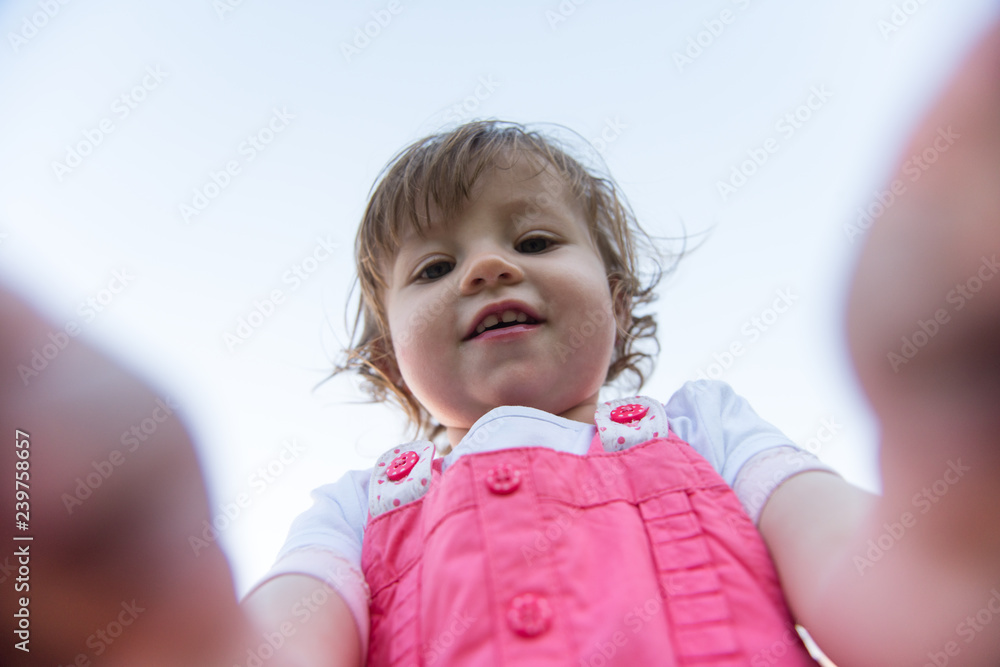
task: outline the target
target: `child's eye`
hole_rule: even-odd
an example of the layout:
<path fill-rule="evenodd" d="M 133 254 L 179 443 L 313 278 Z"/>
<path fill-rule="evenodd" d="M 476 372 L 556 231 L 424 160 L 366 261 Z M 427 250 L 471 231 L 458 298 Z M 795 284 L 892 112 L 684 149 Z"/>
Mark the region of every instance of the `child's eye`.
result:
<path fill-rule="evenodd" d="M 451 262 L 439 261 L 426 266 L 420 273 L 418 277 L 430 280 L 435 280 L 449 273 L 452 269 Z"/>
<path fill-rule="evenodd" d="M 518 246 L 518 251 L 526 253 L 538 253 L 548 249 L 552 242 L 551 240 L 543 237 L 532 237 L 521 242 Z"/>

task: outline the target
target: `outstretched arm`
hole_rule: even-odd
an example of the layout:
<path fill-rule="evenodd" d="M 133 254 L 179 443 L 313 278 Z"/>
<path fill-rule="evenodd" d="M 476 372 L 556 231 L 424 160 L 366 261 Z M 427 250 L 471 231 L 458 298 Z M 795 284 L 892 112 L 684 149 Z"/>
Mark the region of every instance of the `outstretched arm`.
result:
<path fill-rule="evenodd" d="M 166 401 L 131 373 L 80 340 L 67 340 L 44 369 L 24 382 L 17 366 L 31 364 L 32 350 L 52 342 L 50 336 L 61 332 L 0 286 L 0 424 L 3 435 L 0 462 L 6 544 L 0 558 L 0 608 L 4 638 L 0 658 L 4 665 L 92 665 L 199 666 L 234 665 L 245 659 L 245 624 L 236 601 L 228 565 L 216 542 L 192 549 L 191 537 L 200 538 L 210 513 L 195 453 L 181 420 Z M 144 441 L 131 448 L 123 439 L 134 425 L 143 425 Z M 23 511 L 23 523 L 15 524 L 15 510 Z"/>
<path fill-rule="evenodd" d="M 928 168 L 873 226 L 857 267 L 848 309 L 848 336 L 858 375 L 881 423 L 882 498 L 871 498 L 831 476 L 808 472 L 778 488 L 761 517 L 761 529 L 774 555 L 794 613 L 835 661 L 845 665 L 995 665 L 1000 658 L 1000 262 L 1000 25 L 986 35 L 914 135 L 901 159 L 900 178 L 911 183 L 905 160 L 921 155 Z"/>
<path fill-rule="evenodd" d="M 337 592 L 321 581 L 305 575 L 285 574 L 266 582 L 253 592 L 242 604 L 261 637 L 282 637 L 283 651 L 290 667 L 358 667 L 364 663 L 357 625 L 349 608 Z"/>

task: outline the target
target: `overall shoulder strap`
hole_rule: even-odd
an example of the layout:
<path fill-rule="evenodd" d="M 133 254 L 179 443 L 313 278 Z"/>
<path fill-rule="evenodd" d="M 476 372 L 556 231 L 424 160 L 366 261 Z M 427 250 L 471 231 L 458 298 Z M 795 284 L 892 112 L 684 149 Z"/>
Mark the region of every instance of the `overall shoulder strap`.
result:
<path fill-rule="evenodd" d="M 664 408 L 660 402 L 645 396 L 621 399 L 600 403 L 595 414 L 595 423 L 605 451 L 611 452 L 620 451 L 655 438 L 668 437 L 669 427 Z"/>
<path fill-rule="evenodd" d="M 431 466 L 435 449 L 432 443 L 425 440 L 417 440 L 394 447 L 381 455 L 375 463 L 369 487 L 369 515 L 373 518 L 390 510 L 418 499 L 426 493 L 431 481 Z"/>

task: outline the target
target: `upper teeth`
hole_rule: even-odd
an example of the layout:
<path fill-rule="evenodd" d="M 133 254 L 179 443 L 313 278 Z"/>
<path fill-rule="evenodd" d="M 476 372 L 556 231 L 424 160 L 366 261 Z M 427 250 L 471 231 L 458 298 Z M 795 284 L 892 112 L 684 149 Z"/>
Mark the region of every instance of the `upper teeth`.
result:
<path fill-rule="evenodd" d="M 512 310 L 506 310 L 498 317 L 494 314 L 489 315 L 477 326 L 476 331 L 477 335 L 481 333 L 487 329 L 495 326 L 501 322 L 508 323 L 516 321 L 522 323 L 527 321 L 528 317 L 525 313 Z"/>

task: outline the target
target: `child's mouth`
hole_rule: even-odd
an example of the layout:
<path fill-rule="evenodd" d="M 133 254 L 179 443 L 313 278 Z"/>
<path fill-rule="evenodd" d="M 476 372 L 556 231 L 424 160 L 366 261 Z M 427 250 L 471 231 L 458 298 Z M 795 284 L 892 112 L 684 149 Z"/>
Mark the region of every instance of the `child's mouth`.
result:
<path fill-rule="evenodd" d="M 512 304 L 502 310 L 496 311 L 486 315 L 468 335 L 466 340 L 481 337 L 492 332 L 500 332 L 506 330 L 515 331 L 524 331 L 541 322 L 534 315 L 526 312 L 527 308 L 521 308 Z"/>
<path fill-rule="evenodd" d="M 489 315 L 478 325 L 475 331 L 474 337 L 479 335 L 488 330 L 492 330 L 500 328 L 512 327 L 524 323 L 533 324 L 537 322 L 525 313 L 513 310 L 507 310 L 499 315 Z"/>
<path fill-rule="evenodd" d="M 486 340 L 496 338 L 516 336 L 533 330 L 538 327 L 538 323 L 522 323 L 514 322 L 514 323 L 485 330 L 476 334 L 472 339 L 477 340 Z"/>

